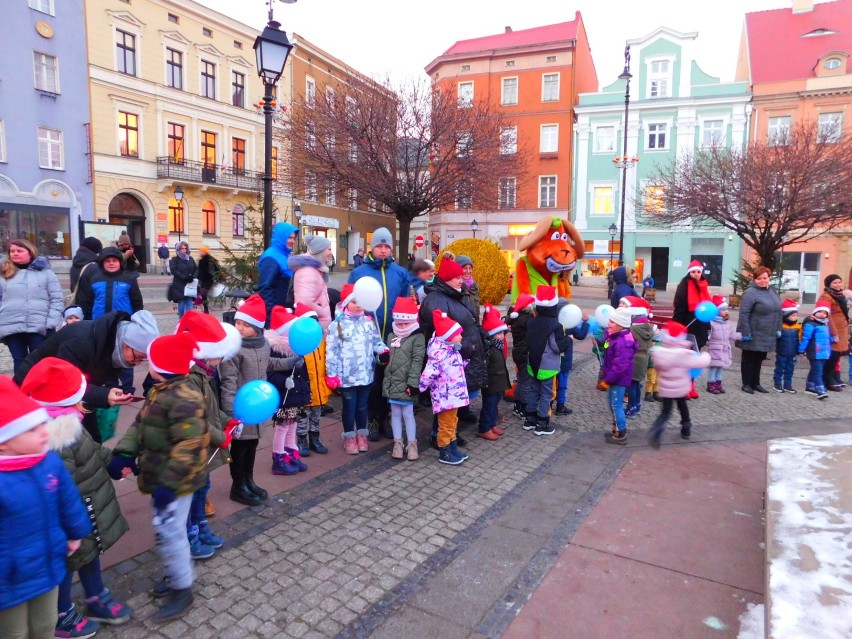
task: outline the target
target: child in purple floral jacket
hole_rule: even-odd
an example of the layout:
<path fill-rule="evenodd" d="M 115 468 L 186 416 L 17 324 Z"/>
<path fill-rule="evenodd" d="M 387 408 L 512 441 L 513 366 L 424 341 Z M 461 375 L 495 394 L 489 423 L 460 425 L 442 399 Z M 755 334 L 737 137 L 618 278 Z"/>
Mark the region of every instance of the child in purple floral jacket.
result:
<path fill-rule="evenodd" d="M 435 331 L 427 346 L 427 364 L 420 378 L 420 392 L 430 390 L 433 411 L 437 417 L 438 429 L 439 463 L 459 465 L 469 457 L 458 449 L 456 438 L 456 429 L 458 421 L 457 409 L 470 404 L 464 372 L 465 364 L 459 351 L 462 339 L 462 327 L 444 312 L 436 308 L 433 312 Z"/>
<path fill-rule="evenodd" d="M 604 345 L 604 357 L 603 362 L 604 380 L 608 385 L 608 398 L 614 421 L 612 433 L 606 435 L 606 442 L 616 444 L 626 444 L 627 433 L 624 400 L 626 390 L 632 383 L 633 361 L 638 345 L 630 330 L 632 317 L 626 308 L 618 308 L 611 314 L 607 334 L 607 339 Z"/>

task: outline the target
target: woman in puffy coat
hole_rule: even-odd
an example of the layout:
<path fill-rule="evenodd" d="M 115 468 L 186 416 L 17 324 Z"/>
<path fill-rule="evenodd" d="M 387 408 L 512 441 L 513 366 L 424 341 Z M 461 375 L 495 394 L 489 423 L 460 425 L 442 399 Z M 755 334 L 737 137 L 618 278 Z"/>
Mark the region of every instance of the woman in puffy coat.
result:
<path fill-rule="evenodd" d="M 324 334 L 332 320 L 331 315 L 327 284 L 329 276 L 329 265 L 332 255 L 331 243 L 327 238 L 320 236 L 306 235 L 304 239 L 307 249 L 307 254 L 291 255 L 287 262 L 288 267 L 293 273 L 292 279 L 293 297 L 294 303 L 303 303 L 316 312 Z"/>
<path fill-rule="evenodd" d="M 173 279 L 168 288 L 167 295 L 168 300 L 177 304 L 178 318 L 182 318 L 185 312 L 192 309 L 194 296 L 187 296 L 185 290 L 186 286 L 192 283 L 197 273 L 197 267 L 195 261 L 190 255 L 189 244 L 185 241 L 180 241 L 175 246 L 176 255 L 170 261 L 170 269 Z"/>
<path fill-rule="evenodd" d="M 36 248 L 29 241 L 18 239 L 10 241 L 9 257 L 0 267 L 0 339 L 9 348 L 16 371 L 27 356 L 38 348 L 53 331 L 61 325 L 64 300 L 61 287 L 46 258 L 38 255 Z"/>
<path fill-rule="evenodd" d="M 824 279 L 824 291 L 817 301 L 817 306 L 825 306 L 830 308 L 829 321 L 832 334 L 836 339 L 831 345 L 831 353 L 823 371 L 823 377 L 826 388 L 833 391 L 838 391 L 842 389 L 842 382 L 837 367 L 841 357 L 849 352 L 849 328 L 848 305 L 846 298 L 843 293 L 843 281 L 839 275 L 831 274 Z"/>
<path fill-rule="evenodd" d="M 768 393 L 766 389 L 760 385 L 760 375 L 762 363 L 769 352 L 775 351 L 777 338 L 782 328 L 782 304 L 779 294 L 769 285 L 771 270 L 762 266 L 755 269 L 752 283 L 744 292 L 741 301 L 737 330 L 743 337 L 735 343 L 742 351 L 741 375 L 742 375 L 742 391 L 751 394 L 755 392 Z"/>

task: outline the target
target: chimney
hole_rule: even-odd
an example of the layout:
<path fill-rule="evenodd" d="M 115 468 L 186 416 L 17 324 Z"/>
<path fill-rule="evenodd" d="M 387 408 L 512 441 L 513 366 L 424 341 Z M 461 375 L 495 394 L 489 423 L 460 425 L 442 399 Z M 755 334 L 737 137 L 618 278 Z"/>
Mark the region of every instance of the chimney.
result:
<path fill-rule="evenodd" d="M 504 29 L 504 33 L 511 33 L 512 31 L 512 30 L 511 26 L 505 26 Z"/>
<path fill-rule="evenodd" d="M 814 4 L 813 0 L 792 0 L 792 14 L 804 13 L 813 12 Z"/>

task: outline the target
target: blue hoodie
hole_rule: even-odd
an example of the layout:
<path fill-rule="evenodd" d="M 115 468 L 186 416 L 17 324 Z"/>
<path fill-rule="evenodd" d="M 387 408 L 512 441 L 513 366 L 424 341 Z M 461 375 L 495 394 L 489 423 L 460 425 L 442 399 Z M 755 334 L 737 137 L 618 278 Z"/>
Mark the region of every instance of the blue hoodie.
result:
<path fill-rule="evenodd" d="M 287 248 L 286 244 L 289 237 L 294 232 L 298 233 L 297 227 L 285 222 L 279 222 L 273 228 L 269 246 L 260 257 L 258 262 L 259 276 L 258 283 L 255 289 L 264 300 L 267 310 L 267 317 L 270 318 L 273 305 L 284 305 L 292 276 L 292 271 L 288 268 L 287 263 L 292 250 Z"/>
<path fill-rule="evenodd" d="M 610 304 L 614 308 L 618 308 L 621 299 L 626 296 L 639 296 L 631 285 L 627 283 L 628 279 L 626 268 L 621 266 L 612 271 L 612 275 L 614 286 Z"/>

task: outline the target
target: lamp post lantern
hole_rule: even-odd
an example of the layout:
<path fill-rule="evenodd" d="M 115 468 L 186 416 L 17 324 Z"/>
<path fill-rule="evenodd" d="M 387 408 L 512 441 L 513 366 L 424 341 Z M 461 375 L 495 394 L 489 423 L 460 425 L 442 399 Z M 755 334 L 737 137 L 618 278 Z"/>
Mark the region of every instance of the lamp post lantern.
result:
<path fill-rule="evenodd" d="M 479 224 L 474 218 L 471 222 L 470 227 L 473 234 L 473 239 L 476 239 L 476 234 L 478 230 Z"/>
<path fill-rule="evenodd" d="M 608 229 L 610 237 L 610 253 L 609 272 L 607 275 L 608 293 L 611 298 L 614 283 L 612 276 L 613 267 L 612 263 L 613 259 L 613 245 L 614 239 L 619 230 L 613 222 Z"/>
<path fill-rule="evenodd" d="M 179 184 L 174 191 L 174 197 L 178 204 L 180 212 L 180 217 L 176 225 L 178 233 L 180 244 L 181 238 L 182 230 L 184 222 L 184 215 L 183 202 L 184 192 L 181 186 Z"/>
<path fill-rule="evenodd" d="M 270 1 L 269 22 L 261 34 L 257 37 L 253 46 L 256 56 L 258 74 L 264 84 L 263 108 L 265 124 L 265 151 L 264 155 L 265 165 L 263 180 L 264 184 L 263 221 L 263 248 L 268 248 L 270 243 L 272 220 L 272 161 L 272 117 L 274 106 L 274 88 L 283 72 L 288 57 L 294 46 L 289 40 L 278 22 L 273 19 Z"/>
<path fill-rule="evenodd" d="M 627 171 L 638 162 L 638 157 L 627 157 L 627 134 L 629 115 L 630 89 L 630 81 L 632 77 L 630 70 L 630 45 L 626 45 L 624 53 L 624 68 L 618 79 L 626 81 L 625 88 L 625 102 L 624 119 L 622 132 L 623 142 L 623 155 L 614 159 L 614 164 L 622 170 L 622 177 L 620 211 L 619 248 L 619 265 L 623 265 L 624 249 L 624 236 Z"/>
<path fill-rule="evenodd" d="M 297 232 L 301 233 L 301 220 L 303 213 L 299 201 L 295 201 L 294 208 L 295 226 L 300 230 Z"/>

